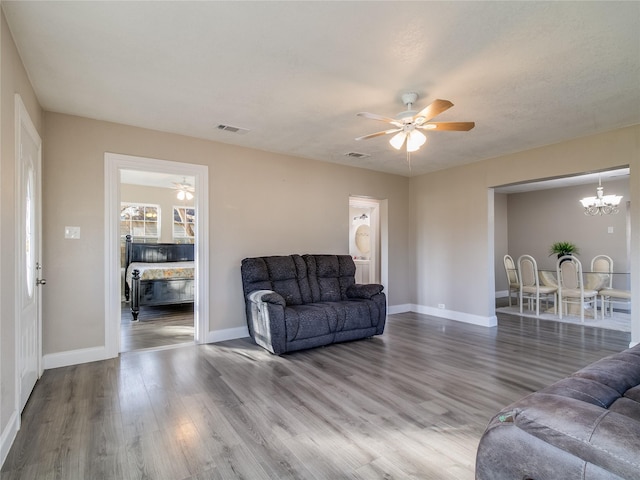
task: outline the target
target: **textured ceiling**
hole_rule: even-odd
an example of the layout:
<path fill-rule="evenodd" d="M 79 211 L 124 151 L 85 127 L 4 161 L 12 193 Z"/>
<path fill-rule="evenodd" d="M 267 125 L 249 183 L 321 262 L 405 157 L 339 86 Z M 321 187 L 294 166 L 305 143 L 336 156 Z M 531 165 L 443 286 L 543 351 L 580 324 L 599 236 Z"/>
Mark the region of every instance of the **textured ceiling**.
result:
<path fill-rule="evenodd" d="M 2 2 L 2 7 L 41 105 L 47 110 L 154 129 L 319 160 L 339 163 L 410 176 L 640 123 L 640 2 L 194 2 Z M 438 97 L 452 101 L 455 106 L 435 119 L 442 121 L 476 121 L 476 127 L 468 132 L 429 132 L 427 144 L 411 156 L 411 171 L 404 153 L 395 151 L 384 137 L 355 142 L 355 137 L 385 129 L 386 124 L 355 116 L 362 110 L 392 117 L 404 109 L 400 97 L 407 90 L 419 93 L 418 110 Z M 242 136 L 217 129 L 219 123 L 249 129 Z M 346 157 L 348 151 L 372 155 L 361 159 Z"/>

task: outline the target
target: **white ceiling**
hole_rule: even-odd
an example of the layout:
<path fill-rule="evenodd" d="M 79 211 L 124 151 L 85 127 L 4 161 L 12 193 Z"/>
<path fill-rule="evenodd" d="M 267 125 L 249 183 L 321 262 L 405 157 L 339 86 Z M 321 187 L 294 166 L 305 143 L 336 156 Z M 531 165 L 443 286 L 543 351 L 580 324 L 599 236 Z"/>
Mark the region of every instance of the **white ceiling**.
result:
<path fill-rule="evenodd" d="M 407 176 L 419 174 L 640 123 L 640 2 L 346 2 L 279 1 L 153 2 L 26 2 L 2 1 L 2 7 L 39 100 L 45 110 L 122 123 L 319 160 L 356 166 Z M 384 137 L 355 142 L 355 137 L 385 129 L 384 123 L 355 116 L 363 110 L 391 117 L 404 109 L 399 96 L 408 90 L 419 93 L 418 110 L 437 98 L 448 99 L 456 105 L 436 118 L 441 121 L 476 121 L 476 127 L 468 132 L 430 132 L 428 143 L 412 156 L 410 171 L 404 154 L 393 149 Z M 217 129 L 219 123 L 249 129 L 243 136 Z M 348 151 L 372 155 L 361 159 L 346 157 Z"/>

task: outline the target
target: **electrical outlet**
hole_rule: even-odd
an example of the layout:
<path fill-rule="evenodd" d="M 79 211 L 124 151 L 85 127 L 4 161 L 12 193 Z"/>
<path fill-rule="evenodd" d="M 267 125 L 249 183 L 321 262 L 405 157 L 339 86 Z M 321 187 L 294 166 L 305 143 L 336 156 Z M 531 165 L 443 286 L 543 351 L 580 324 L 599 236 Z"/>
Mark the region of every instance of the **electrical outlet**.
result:
<path fill-rule="evenodd" d="M 445 304 L 444 304 L 440 303 L 442 304 L 438 304 L 438 309 L 445 309 Z"/>

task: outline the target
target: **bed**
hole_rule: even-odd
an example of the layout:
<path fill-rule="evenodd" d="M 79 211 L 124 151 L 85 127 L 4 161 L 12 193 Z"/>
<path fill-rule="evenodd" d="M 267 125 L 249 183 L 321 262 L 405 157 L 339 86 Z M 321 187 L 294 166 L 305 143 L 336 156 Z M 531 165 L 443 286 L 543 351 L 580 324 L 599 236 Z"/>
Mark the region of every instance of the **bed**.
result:
<path fill-rule="evenodd" d="M 194 299 L 194 244 L 146 243 L 134 243 L 130 235 L 127 234 L 125 252 L 125 280 L 124 284 L 125 300 L 130 303 L 133 320 L 137 322 L 140 306 L 148 306 L 193 303 Z"/>

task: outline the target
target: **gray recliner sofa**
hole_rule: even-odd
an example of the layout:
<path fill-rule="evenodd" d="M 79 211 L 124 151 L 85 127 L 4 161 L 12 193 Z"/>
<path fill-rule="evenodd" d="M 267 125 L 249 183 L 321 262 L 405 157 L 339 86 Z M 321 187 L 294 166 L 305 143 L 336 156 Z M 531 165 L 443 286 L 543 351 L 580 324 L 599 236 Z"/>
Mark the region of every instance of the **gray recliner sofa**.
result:
<path fill-rule="evenodd" d="M 382 284 L 355 284 L 355 261 L 348 255 L 289 255 L 246 258 L 241 263 L 241 272 L 249 333 L 255 342 L 269 351 L 278 355 L 288 352 L 379 335 L 383 333 L 386 320 L 386 300 Z"/>
<path fill-rule="evenodd" d="M 491 420 L 479 443 L 476 461 L 476 480 L 520 479 L 525 480 L 589 480 L 640 479 L 640 344 L 620 353 L 609 356 L 590 365 L 544 389 L 529 395 L 505 408 Z"/>

